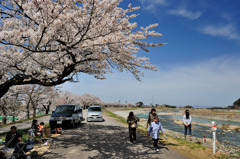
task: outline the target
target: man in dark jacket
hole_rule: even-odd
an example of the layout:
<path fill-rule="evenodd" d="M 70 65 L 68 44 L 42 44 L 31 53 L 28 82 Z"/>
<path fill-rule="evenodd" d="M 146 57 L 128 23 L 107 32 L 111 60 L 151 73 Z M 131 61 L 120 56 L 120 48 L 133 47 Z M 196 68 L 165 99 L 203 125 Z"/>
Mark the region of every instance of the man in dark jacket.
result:
<path fill-rule="evenodd" d="M 21 142 L 22 136 L 20 133 L 16 132 L 17 128 L 14 126 L 12 126 L 9 133 L 7 133 L 7 135 L 5 139 L 6 143 L 4 144 L 9 148 L 14 148 L 17 143 L 20 142 Z"/>

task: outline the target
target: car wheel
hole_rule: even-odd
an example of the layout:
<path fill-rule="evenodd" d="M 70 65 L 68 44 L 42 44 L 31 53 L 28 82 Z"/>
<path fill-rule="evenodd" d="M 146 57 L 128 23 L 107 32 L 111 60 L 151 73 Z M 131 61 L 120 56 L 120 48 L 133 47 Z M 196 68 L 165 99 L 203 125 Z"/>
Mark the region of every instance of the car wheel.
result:
<path fill-rule="evenodd" d="M 31 154 L 31 156 L 36 157 L 37 157 L 38 153 L 37 151 L 33 151 Z"/>
<path fill-rule="evenodd" d="M 81 124 L 82 120 L 80 118 L 79 121 L 79 126 Z"/>
<path fill-rule="evenodd" d="M 19 157 L 17 155 L 13 155 L 12 154 L 11 159 L 17 159 Z"/>
<path fill-rule="evenodd" d="M 30 155 L 25 158 L 27 159 L 31 159 L 32 157 Z"/>

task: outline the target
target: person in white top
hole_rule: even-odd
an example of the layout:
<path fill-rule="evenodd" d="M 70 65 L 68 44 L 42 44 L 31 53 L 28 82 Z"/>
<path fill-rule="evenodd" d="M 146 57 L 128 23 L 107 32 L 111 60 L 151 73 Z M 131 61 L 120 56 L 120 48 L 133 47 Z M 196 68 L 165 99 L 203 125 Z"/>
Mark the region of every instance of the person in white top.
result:
<path fill-rule="evenodd" d="M 187 133 L 187 129 L 189 129 L 189 137 L 191 142 L 191 134 L 192 136 L 191 127 L 191 122 L 192 118 L 189 112 L 189 110 L 187 110 L 186 109 L 185 114 L 183 117 L 184 126 L 185 130 L 184 134 L 185 136 L 185 141 L 186 139 Z"/>

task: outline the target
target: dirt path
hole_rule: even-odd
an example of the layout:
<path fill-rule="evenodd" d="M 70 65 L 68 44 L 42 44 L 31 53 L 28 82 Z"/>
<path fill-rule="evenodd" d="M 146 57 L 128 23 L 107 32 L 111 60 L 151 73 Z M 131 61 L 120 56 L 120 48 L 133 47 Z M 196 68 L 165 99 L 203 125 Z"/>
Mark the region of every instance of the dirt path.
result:
<path fill-rule="evenodd" d="M 83 159 L 98 159 L 114 158 L 124 159 L 131 158 L 150 159 L 148 158 L 155 159 L 165 158 L 172 159 L 185 159 L 189 158 L 180 154 L 161 145 L 158 145 L 161 147 L 160 152 L 155 152 L 152 145 L 152 141 L 148 138 L 137 133 L 137 144 L 132 145 L 127 141 L 129 140 L 127 127 L 105 116 L 104 115 L 105 121 L 103 122 L 84 122 L 79 126 L 73 129 L 65 129 L 63 133 L 59 137 L 55 138 L 50 150 L 53 152 L 45 155 L 40 158 L 48 159 L 52 158 Z"/>

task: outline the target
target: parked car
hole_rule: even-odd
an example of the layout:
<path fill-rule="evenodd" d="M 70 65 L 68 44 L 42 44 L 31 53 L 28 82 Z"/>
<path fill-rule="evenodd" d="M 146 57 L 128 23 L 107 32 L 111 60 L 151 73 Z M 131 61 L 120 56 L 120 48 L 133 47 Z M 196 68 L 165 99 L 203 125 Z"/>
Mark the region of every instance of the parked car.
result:
<path fill-rule="evenodd" d="M 92 106 L 88 107 L 87 120 L 87 122 L 92 121 L 104 121 L 102 113 L 102 109 L 101 106 L 94 105 L 96 106 Z"/>
<path fill-rule="evenodd" d="M 82 112 L 82 106 L 78 105 L 58 105 L 55 110 L 56 111 L 53 111 L 49 122 L 51 129 L 68 126 L 72 126 L 70 127 L 74 128 L 76 124 L 79 124 L 84 120 Z"/>

